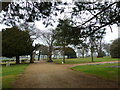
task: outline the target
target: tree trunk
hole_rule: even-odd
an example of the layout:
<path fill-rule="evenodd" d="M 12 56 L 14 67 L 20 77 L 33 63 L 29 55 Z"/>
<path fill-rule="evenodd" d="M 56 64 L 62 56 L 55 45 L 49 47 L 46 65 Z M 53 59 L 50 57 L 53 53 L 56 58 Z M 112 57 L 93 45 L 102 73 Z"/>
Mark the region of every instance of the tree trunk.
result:
<path fill-rule="evenodd" d="M 92 62 L 94 62 L 93 59 L 93 48 L 91 48 L 91 56 Z"/>
<path fill-rule="evenodd" d="M 16 59 L 16 64 L 20 64 L 19 56 L 17 54 Z"/>
<path fill-rule="evenodd" d="M 84 52 L 82 55 L 82 58 L 84 58 Z"/>
<path fill-rule="evenodd" d="M 94 46 L 93 48 L 93 43 L 91 41 L 91 49 L 90 47 L 91 53 L 91 57 L 93 63 L 93 52 L 94 54 L 93 50 Z"/>
<path fill-rule="evenodd" d="M 84 58 L 84 47 L 82 47 L 82 58 Z"/>
<path fill-rule="evenodd" d="M 53 62 L 52 59 L 52 55 L 49 55 L 48 58 L 49 58 L 48 62 Z"/>
<path fill-rule="evenodd" d="M 38 56 L 38 62 L 40 59 L 40 50 Z"/>
<path fill-rule="evenodd" d="M 86 51 L 86 59 L 88 56 L 88 51 Z"/>
<path fill-rule="evenodd" d="M 65 45 L 63 45 L 63 63 L 65 63 Z"/>
<path fill-rule="evenodd" d="M 92 62 L 94 62 L 93 59 L 93 53 L 91 53 Z"/>
<path fill-rule="evenodd" d="M 49 49 L 49 53 L 48 60 L 49 58 L 48 62 L 53 62 L 52 59 L 52 46 L 50 46 Z"/>
<path fill-rule="evenodd" d="M 71 56 L 67 55 L 67 59 L 71 58 L 69 57 Z"/>
<path fill-rule="evenodd" d="M 92 63 L 93 61 L 93 52 L 94 54 L 93 48 L 94 48 L 93 44 L 93 40 L 92 36 L 90 36 L 90 40 L 91 48 L 90 46 L 91 53 Z M 91 26 L 89 27 L 90 31 L 92 30 Z"/>
<path fill-rule="evenodd" d="M 31 54 L 30 57 L 30 63 L 34 63 L 33 58 L 33 54 Z"/>
<path fill-rule="evenodd" d="M 96 57 L 100 58 L 103 57 L 102 48 L 102 44 L 101 46 L 102 38 L 100 41 L 100 46 L 98 50 L 98 56 Z"/>

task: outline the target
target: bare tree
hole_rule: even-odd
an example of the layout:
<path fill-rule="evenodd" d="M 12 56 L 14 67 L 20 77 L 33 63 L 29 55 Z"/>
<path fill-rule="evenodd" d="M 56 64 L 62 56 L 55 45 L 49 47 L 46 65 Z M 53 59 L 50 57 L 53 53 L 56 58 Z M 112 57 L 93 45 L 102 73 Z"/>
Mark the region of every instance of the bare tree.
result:
<path fill-rule="evenodd" d="M 40 32 L 39 36 L 39 40 L 41 40 L 44 44 L 48 46 L 48 62 L 52 62 L 52 58 L 53 46 L 54 38 L 54 34 L 53 30 L 50 30 L 50 32 Z"/>

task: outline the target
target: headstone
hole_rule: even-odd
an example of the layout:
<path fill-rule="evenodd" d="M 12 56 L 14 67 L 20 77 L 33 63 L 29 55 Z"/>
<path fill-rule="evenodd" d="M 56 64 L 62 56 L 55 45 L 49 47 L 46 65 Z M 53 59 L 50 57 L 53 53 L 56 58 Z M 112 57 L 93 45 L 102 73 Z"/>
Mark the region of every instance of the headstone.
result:
<path fill-rule="evenodd" d="M 8 60 L 6 63 L 6 67 L 10 66 L 10 62 Z"/>

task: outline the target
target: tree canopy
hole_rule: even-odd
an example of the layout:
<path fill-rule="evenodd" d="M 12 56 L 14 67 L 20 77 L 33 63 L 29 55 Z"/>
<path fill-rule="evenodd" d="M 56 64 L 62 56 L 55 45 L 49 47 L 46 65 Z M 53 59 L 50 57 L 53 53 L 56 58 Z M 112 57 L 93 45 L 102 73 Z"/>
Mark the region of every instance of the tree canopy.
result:
<path fill-rule="evenodd" d="M 63 48 L 63 62 L 65 62 L 65 48 L 66 46 L 71 44 L 76 45 L 80 42 L 79 40 L 80 36 L 79 38 L 80 34 L 80 32 L 79 28 L 75 27 L 71 24 L 69 19 L 65 18 L 66 19 L 62 20 L 60 18 L 59 23 L 57 26 L 57 27 L 54 32 L 55 32 L 55 45 L 62 46 Z"/>
<path fill-rule="evenodd" d="M 20 24 L 28 22 L 35 22 L 33 21 L 42 19 L 44 24 L 46 24 L 46 26 L 54 24 L 51 22 L 55 22 L 54 17 L 59 15 L 60 14 L 64 13 L 68 13 L 70 17 L 75 24 L 81 28 L 86 29 L 84 28 L 89 28 L 91 25 L 93 30 L 92 33 L 93 33 L 98 30 L 106 26 L 109 26 L 115 24 L 119 25 L 120 19 L 119 20 L 120 12 L 120 1 L 106 1 L 102 2 L 98 1 L 99 2 L 93 1 L 87 1 L 73 2 L 72 4 L 67 2 L 61 2 L 63 1 L 57 2 L 53 1 L 49 2 L 36 2 L 28 1 L 30 2 L 24 1 L 16 1 L 18 2 L 3 3 L 3 12 L 4 12 L 1 17 L 2 17 L 1 22 L 7 25 L 19 25 L 16 23 L 20 23 Z M 70 7 L 71 10 L 70 10 L 66 12 L 66 7 Z M 88 32 L 88 30 L 83 30 L 86 32 Z"/>
<path fill-rule="evenodd" d="M 76 44 L 80 43 L 80 35 L 81 37 L 80 33 L 80 29 L 78 27 L 74 27 L 70 20 L 66 18 L 62 20 L 60 18 L 59 20 L 59 24 L 58 24 L 56 29 L 55 30 L 55 37 L 56 45 L 63 46 L 63 45 L 67 45 L 72 44 L 70 45 L 74 44 L 72 45 L 78 45 Z"/>
<path fill-rule="evenodd" d="M 19 56 L 26 55 L 30 55 L 33 51 L 34 49 L 32 45 L 32 41 L 31 39 L 28 31 L 22 31 L 16 27 L 12 27 L 12 28 L 3 29 L 2 32 L 2 56 L 9 57 Z"/>

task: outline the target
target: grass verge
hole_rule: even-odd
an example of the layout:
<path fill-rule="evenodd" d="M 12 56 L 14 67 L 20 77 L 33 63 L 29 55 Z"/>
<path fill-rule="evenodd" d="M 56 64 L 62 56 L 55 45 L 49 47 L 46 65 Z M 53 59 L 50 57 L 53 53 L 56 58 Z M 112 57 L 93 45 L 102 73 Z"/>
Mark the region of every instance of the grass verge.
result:
<path fill-rule="evenodd" d="M 92 62 L 92 61 L 90 57 L 86 58 L 82 58 L 68 59 L 64 60 L 66 61 L 65 64 L 75 64 L 84 63 L 88 63 Z M 118 61 L 118 59 L 109 57 L 98 58 L 94 57 L 94 62 L 101 62 L 114 61 Z M 62 59 L 54 59 L 53 62 L 58 64 L 62 64 Z"/>
<path fill-rule="evenodd" d="M 118 82 L 118 69 L 119 71 L 118 67 L 112 67 L 114 66 L 118 66 L 118 63 L 113 63 L 111 64 L 106 64 L 92 65 L 84 65 L 72 67 L 71 69 L 82 72 L 92 75 L 106 79 L 111 80 L 117 82 Z M 120 81 L 119 82 L 120 84 Z"/>
<path fill-rule="evenodd" d="M 0 78 L 2 77 L 2 84 L 2 88 L 12 88 L 12 85 L 16 79 L 20 74 L 24 72 L 25 68 L 30 64 L 21 64 L 17 65 L 12 65 L 8 67 L 4 66 L 2 66 L 2 76 L 1 75 Z"/>

